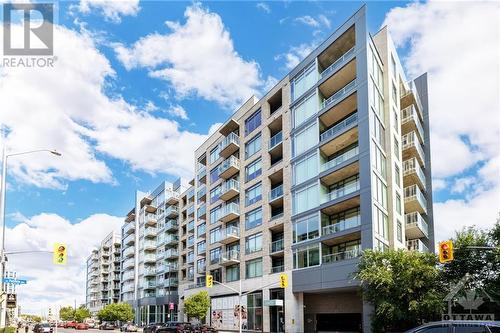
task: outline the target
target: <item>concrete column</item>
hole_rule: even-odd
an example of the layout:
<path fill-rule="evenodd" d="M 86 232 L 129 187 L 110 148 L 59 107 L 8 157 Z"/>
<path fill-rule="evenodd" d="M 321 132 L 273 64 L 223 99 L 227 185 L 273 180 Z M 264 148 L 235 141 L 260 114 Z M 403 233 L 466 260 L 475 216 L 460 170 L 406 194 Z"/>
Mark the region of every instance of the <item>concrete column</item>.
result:
<path fill-rule="evenodd" d="M 286 288 L 285 295 L 285 332 L 296 333 L 304 333 L 304 314 L 303 307 L 304 309 L 303 297 L 303 293 L 293 293 L 291 288 Z"/>
<path fill-rule="evenodd" d="M 270 307 L 268 306 L 263 306 L 263 331 L 266 332 L 270 332 Z M 267 288 L 262 291 L 263 302 L 270 299 L 270 290 Z"/>
<path fill-rule="evenodd" d="M 371 332 L 371 317 L 374 312 L 374 306 L 369 303 L 365 301 L 363 301 L 363 313 L 362 318 L 363 332 L 367 333 Z"/>

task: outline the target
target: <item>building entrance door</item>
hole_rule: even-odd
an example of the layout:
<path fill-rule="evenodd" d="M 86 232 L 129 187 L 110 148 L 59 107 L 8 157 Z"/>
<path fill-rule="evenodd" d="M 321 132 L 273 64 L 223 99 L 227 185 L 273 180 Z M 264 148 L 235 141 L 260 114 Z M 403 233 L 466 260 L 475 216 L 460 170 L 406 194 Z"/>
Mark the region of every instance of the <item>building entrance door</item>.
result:
<path fill-rule="evenodd" d="M 273 333 L 283 333 L 285 325 L 284 306 L 269 306 L 270 322 L 270 331 Z M 270 291 L 270 300 L 276 299 L 283 300 L 284 305 L 284 293 L 283 289 L 275 289 Z"/>

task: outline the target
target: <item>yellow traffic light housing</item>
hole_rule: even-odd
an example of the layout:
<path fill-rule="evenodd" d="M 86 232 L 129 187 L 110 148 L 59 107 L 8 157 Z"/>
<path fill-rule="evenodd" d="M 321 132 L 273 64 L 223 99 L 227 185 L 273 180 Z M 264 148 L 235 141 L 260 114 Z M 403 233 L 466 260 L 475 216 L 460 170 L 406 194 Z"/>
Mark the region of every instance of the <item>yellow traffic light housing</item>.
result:
<path fill-rule="evenodd" d="M 67 263 L 67 248 L 65 244 L 57 243 L 55 243 L 53 249 L 53 263 L 59 265 L 66 265 Z"/>
<path fill-rule="evenodd" d="M 439 243 L 439 259 L 440 263 L 446 263 L 451 261 L 454 259 L 453 252 L 453 244 L 451 240 L 447 240 L 449 241 L 444 241 Z"/>
<path fill-rule="evenodd" d="M 207 274 L 206 277 L 206 287 L 208 288 L 212 288 L 213 286 L 213 276 L 209 274 Z"/>
<path fill-rule="evenodd" d="M 283 288 L 287 288 L 288 286 L 288 278 L 287 274 L 280 274 L 280 287 Z"/>

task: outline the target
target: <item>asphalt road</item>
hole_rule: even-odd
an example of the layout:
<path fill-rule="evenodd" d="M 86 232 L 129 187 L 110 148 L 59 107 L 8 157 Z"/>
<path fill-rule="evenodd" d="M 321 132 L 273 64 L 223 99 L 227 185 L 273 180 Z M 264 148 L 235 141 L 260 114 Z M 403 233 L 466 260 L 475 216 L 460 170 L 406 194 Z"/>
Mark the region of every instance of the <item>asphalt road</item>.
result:
<path fill-rule="evenodd" d="M 115 331 L 109 330 L 100 330 L 96 329 L 80 330 L 71 329 L 57 328 L 57 333 L 114 333 L 119 332 L 119 329 L 113 330 Z M 55 327 L 54 329 L 54 333 L 56 333 Z M 31 333 L 32 333 L 32 331 L 28 332 Z"/>

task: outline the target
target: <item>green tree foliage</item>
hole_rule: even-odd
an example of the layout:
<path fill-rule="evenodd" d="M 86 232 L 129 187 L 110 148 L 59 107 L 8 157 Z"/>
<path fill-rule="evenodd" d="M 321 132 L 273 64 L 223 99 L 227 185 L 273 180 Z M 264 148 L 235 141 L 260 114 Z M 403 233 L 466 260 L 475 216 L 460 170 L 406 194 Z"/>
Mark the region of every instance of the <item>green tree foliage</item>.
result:
<path fill-rule="evenodd" d="M 196 318 L 203 321 L 209 309 L 210 305 L 210 299 L 209 295 L 207 291 L 201 291 L 197 293 L 190 296 L 185 299 L 184 304 L 185 311 L 189 318 L 190 317 Z"/>
<path fill-rule="evenodd" d="M 364 299 L 374 305 L 374 314 L 372 320 L 372 325 L 373 332 L 391 331 L 402 331 L 416 326 L 425 320 L 437 320 L 444 307 L 443 299 L 445 294 L 440 283 L 440 272 L 437 266 L 437 257 L 433 254 L 399 250 L 382 252 L 369 250 L 364 252 L 359 264 L 356 276 L 362 283 L 362 292 Z"/>
<path fill-rule="evenodd" d="M 67 307 L 61 307 L 59 311 L 59 316 L 61 320 L 65 321 L 74 320 L 75 312 L 75 308 L 70 306 L 65 306 Z"/>
<path fill-rule="evenodd" d="M 112 322 L 117 321 L 125 322 L 130 321 L 134 318 L 133 308 L 127 303 L 113 303 L 108 305 L 107 305 L 97 313 L 97 317 L 102 321 L 108 321 Z"/>
<path fill-rule="evenodd" d="M 80 306 L 76 311 L 74 316 L 74 320 L 78 322 L 83 322 L 84 320 L 84 319 L 92 317 L 90 311 L 83 306 Z"/>
<path fill-rule="evenodd" d="M 22 314 L 19 316 L 25 320 L 35 322 L 41 322 L 42 320 L 42 318 L 40 316 L 27 314 Z"/>

